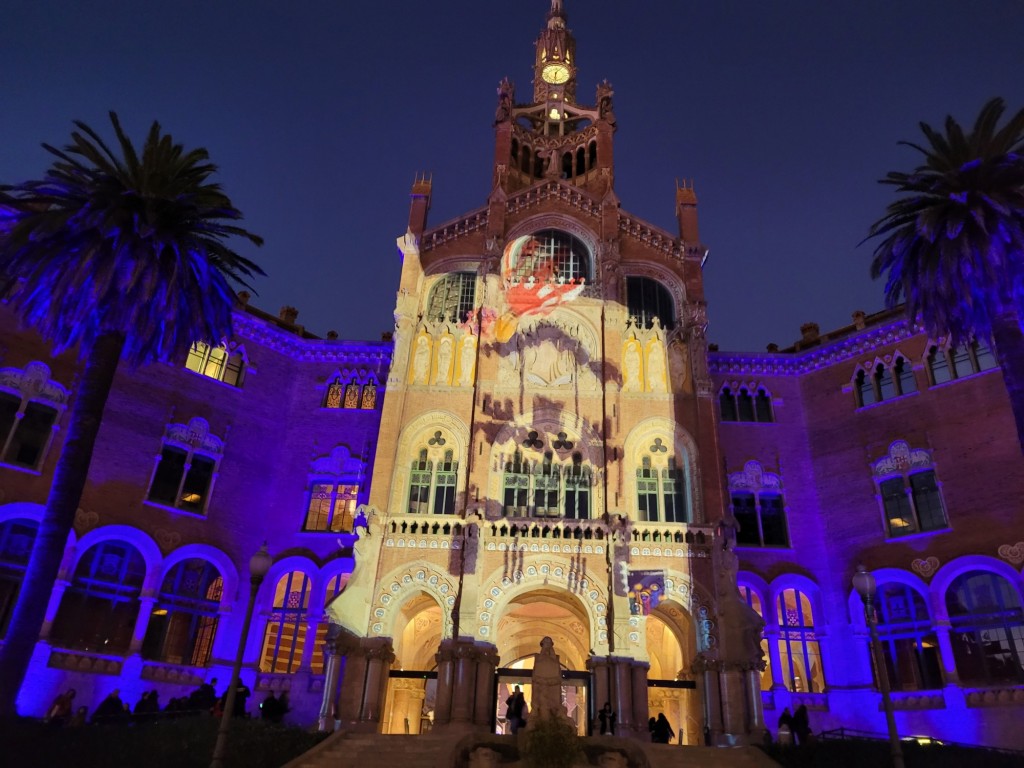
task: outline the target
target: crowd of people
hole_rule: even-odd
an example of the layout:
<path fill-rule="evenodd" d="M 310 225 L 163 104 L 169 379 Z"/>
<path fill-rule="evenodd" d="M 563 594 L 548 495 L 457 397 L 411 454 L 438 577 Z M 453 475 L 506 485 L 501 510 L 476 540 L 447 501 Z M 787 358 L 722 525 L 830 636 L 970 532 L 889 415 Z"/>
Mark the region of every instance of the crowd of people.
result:
<path fill-rule="evenodd" d="M 218 696 L 216 690 L 217 679 L 213 678 L 208 682 L 204 682 L 186 696 L 172 698 L 161 708 L 158 690 L 145 691 L 133 708 L 121 698 L 119 689 L 114 689 L 100 703 L 90 717 L 86 706 L 75 707 L 76 689 L 70 688 L 56 697 L 47 712 L 45 721 L 54 725 L 81 726 L 87 723 L 140 722 L 161 718 L 211 713 L 215 717 L 223 716 L 228 691 Z M 277 695 L 271 691 L 260 705 L 260 718 L 273 723 L 281 723 L 290 708 L 287 691 Z M 252 691 L 239 680 L 232 708 L 233 717 L 248 717 L 247 702 Z"/>

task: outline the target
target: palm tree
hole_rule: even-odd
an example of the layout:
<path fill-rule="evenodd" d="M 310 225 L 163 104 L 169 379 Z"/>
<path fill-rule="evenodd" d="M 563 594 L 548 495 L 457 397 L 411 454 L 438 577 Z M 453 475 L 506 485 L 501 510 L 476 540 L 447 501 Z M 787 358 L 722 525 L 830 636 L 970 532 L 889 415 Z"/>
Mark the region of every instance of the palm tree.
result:
<path fill-rule="evenodd" d="M 993 341 L 1012 406 L 1022 452 L 1024 448 L 1024 335 L 1021 324 L 1024 311 L 1024 109 L 998 127 L 1006 105 L 999 97 L 986 102 L 969 134 L 951 117 L 947 117 L 943 133 L 924 123 L 919 124 L 927 140 L 926 146 L 901 141 L 924 155 L 924 162 L 909 173 L 891 172 L 879 183 L 893 186 L 904 196 L 887 206 L 886 215 L 873 224 L 867 238 L 882 237 L 873 254 L 871 273 L 875 279 L 886 273 L 885 300 L 890 309 L 905 301 L 907 314 L 934 337 L 946 336 L 954 345 L 975 340 Z"/>
<path fill-rule="evenodd" d="M 76 120 L 70 143 L 62 151 L 44 143 L 44 148 L 56 158 L 43 179 L 0 188 L 0 210 L 8 209 L 0 224 L 0 273 L 16 280 L 10 301 L 23 320 L 52 342 L 54 354 L 77 349 L 84 367 L 47 503 L 0 656 L 0 716 L 16 714 L 15 702 L 44 619 L 45 612 L 87 477 L 93 448 L 119 359 L 134 367 L 152 361 L 179 360 L 196 340 L 218 345 L 232 333 L 232 309 L 236 298 L 231 283 L 248 287 L 245 279 L 264 272 L 255 264 L 225 245 L 234 236 L 261 245 L 263 240 L 234 224 L 242 216 L 217 184 L 209 180 L 216 170 L 204 148 L 187 151 L 154 122 L 140 154 L 125 134 L 115 113 L 110 114 L 120 153 L 113 152 L 92 128 Z"/>

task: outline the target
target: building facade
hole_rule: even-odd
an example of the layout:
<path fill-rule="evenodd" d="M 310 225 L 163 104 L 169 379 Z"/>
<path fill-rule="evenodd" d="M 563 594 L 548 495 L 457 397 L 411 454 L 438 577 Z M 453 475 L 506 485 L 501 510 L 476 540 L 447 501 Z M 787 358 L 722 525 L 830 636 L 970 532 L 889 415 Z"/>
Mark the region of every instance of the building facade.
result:
<path fill-rule="evenodd" d="M 269 692 L 289 691 L 292 721 L 405 734 L 429 728 L 505 731 L 505 700 L 514 684 L 526 687 L 541 638 L 551 637 L 562 662 L 566 708 L 584 734 L 606 700 L 617 713 L 619 733 L 646 739 L 648 716 L 664 711 L 684 744 L 757 742 L 784 709 L 807 705 L 813 727 L 884 731 L 862 604 L 850 581 L 860 563 L 875 572 L 880 635 L 901 731 L 958 741 L 1024 747 L 1012 724 L 1024 708 L 1024 542 L 1017 542 L 1024 472 L 1002 379 L 991 351 L 981 344 L 955 349 L 884 312 L 823 336 L 810 324 L 791 349 L 737 355 L 708 348 L 696 195 L 689 186 L 675 190 L 678 232 L 667 232 L 626 211 L 614 191 L 614 91 L 601 82 L 591 104 L 577 102 L 576 48 L 561 1 L 554 0 L 536 46 L 533 92 L 521 101 L 508 79 L 499 85 L 491 191 L 481 207 L 441 226 L 427 226 L 433 183 L 420 178 L 413 184 L 392 338 L 373 344 L 307 334 L 288 307 L 277 318 L 240 304 L 235 338 L 218 349 L 198 344 L 184 361 L 119 373 L 98 440 L 89 481 L 18 709 L 41 716 L 57 693 L 74 686 L 80 703 L 93 706 L 115 687 L 131 703 L 156 688 L 164 703 L 217 676 L 222 691 L 236 655 L 248 598 L 246 562 L 265 540 L 275 561 L 257 595 L 242 675 L 258 700 Z M 79 369 L 72 357 L 55 357 L 2 306 L 3 346 L 0 375 L 0 633 L 16 594 L 53 473 Z"/>

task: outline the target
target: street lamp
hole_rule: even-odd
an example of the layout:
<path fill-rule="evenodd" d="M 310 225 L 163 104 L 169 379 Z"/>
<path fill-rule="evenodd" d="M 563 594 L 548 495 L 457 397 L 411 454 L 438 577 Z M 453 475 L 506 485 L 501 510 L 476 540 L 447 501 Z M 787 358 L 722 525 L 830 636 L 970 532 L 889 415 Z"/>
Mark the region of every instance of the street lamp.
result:
<path fill-rule="evenodd" d="M 250 580 L 250 592 L 244 621 L 219 727 L 210 768 L 223 768 L 227 742 L 227 736 L 233 714 L 235 698 L 239 682 L 241 668 L 257 592 L 273 562 L 265 542 L 249 561 Z"/>
<path fill-rule="evenodd" d="M 871 652 L 882 697 L 888 732 L 891 759 L 893 768 L 904 768 L 903 754 L 896 726 L 893 706 L 887 670 L 877 630 L 877 619 L 873 604 L 873 599 L 876 592 L 876 579 L 861 563 L 853 577 L 853 586 L 861 597 L 864 605 L 865 617 L 869 632 Z"/>

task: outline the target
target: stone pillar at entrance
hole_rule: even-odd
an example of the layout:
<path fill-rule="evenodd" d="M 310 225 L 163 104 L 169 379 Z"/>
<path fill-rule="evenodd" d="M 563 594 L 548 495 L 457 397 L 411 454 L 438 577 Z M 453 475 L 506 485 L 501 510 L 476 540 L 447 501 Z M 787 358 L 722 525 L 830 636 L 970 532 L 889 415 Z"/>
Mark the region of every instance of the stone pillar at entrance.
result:
<path fill-rule="evenodd" d="M 324 647 L 325 663 L 325 674 L 321 705 L 318 718 L 318 730 L 323 731 L 333 730 L 336 716 L 334 705 L 337 693 L 341 657 L 336 651 L 333 642 L 327 642 Z"/>
<path fill-rule="evenodd" d="M 342 729 L 364 732 L 374 732 L 379 730 L 390 668 L 395 658 L 390 638 L 348 638 L 336 640 L 335 650 L 345 655 L 344 671 L 340 685 L 336 718 L 340 721 Z M 333 693 L 325 682 L 324 698 L 329 702 L 333 699 Z"/>
<path fill-rule="evenodd" d="M 484 731 L 490 728 L 491 710 L 494 705 L 494 673 L 498 660 L 495 647 L 489 644 L 479 644 L 469 639 L 443 640 L 436 656 L 437 662 L 437 687 L 434 722 L 435 729 L 450 729 L 458 731 Z"/>
<path fill-rule="evenodd" d="M 590 657 L 586 665 L 592 676 L 593 694 L 592 711 L 596 712 L 608 701 L 616 715 L 615 735 L 645 741 L 649 739 L 647 681 L 649 664 L 625 657 Z M 592 723 L 593 734 L 599 733 L 596 723 Z"/>

